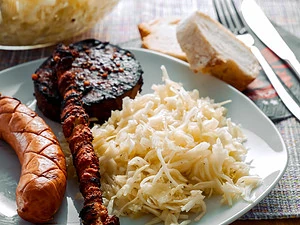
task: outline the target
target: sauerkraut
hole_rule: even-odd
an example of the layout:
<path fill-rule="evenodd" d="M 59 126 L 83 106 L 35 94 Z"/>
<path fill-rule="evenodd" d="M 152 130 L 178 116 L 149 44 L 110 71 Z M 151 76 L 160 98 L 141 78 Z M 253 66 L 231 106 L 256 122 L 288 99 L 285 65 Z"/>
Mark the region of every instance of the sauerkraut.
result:
<path fill-rule="evenodd" d="M 2 0 L 0 3 L 0 45 L 20 46 L 21 45 L 32 45 L 50 43 L 55 43 L 75 36 L 87 30 L 106 14 L 111 11 L 118 1 L 119 0 L 67 0 L 63 1 L 59 0 Z"/>
<path fill-rule="evenodd" d="M 244 145 L 245 138 L 240 126 L 232 122 L 230 118 L 226 118 L 226 110 L 224 105 L 230 101 L 218 103 L 207 97 L 200 97 L 198 90 L 186 91 L 180 84 L 170 80 L 164 67 L 162 67 L 164 84 L 152 86 L 154 93 L 138 95 L 134 100 L 126 97 L 123 101 L 123 109 L 119 111 L 113 111 L 108 121 L 102 125 L 95 125 L 92 130 L 94 137 L 93 146 L 99 158 L 100 165 L 101 181 L 105 201 L 110 212 L 120 216 L 137 216 L 145 214 L 153 214 L 155 218 L 148 223 L 154 224 L 162 221 L 166 224 L 187 224 L 191 222 L 190 213 L 196 216 L 195 220 L 199 220 L 206 212 L 205 199 L 212 195 L 222 195 L 222 202 L 231 205 L 237 199 L 251 200 L 251 192 L 260 182 L 260 177 L 250 174 L 250 165 L 244 161 L 248 150 Z"/>

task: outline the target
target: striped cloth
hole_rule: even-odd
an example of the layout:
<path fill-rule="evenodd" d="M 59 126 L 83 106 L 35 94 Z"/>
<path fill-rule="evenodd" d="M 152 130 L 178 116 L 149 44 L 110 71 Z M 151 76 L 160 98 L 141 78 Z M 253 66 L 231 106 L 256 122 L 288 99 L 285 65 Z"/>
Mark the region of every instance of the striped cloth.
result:
<path fill-rule="evenodd" d="M 98 23 L 93 29 L 86 33 L 69 41 L 74 41 L 86 38 L 95 38 L 124 46 L 140 47 L 139 33 L 137 27 L 138 23 L 165 16 L 177 16 L 182 17 L 187 15 L 197 9 L 216 19 L 216 15 L 213 6 L 212 1 L 208 0 L 129 0 L 121 0 L 117 7 L 103 20 Z M 240 219 L 263 219 L 286 218 L 300 217 L 300 123 L 295 118 L 291 118 L 276 122 L 276 126 L 283 138 L 287 147 L 289 157 L 289 161 L 287 169 L 283 177 L 270 194 L 251 210 Z M 288 30 L 296 36 L 300 37 L 300 0 L 257 0 L 268 16 L 272 21 Z M 19 64 L 33 60 L 42 58 L 50 55 L 54 47 L 52 46 L 46 48 L 22 51 L 8 51 L 0 50 L 0 70 Z M 239 5 L 241 1 L 237 0 L 235 2 Z M 300 44 L 299 40 L 296 44 Z"/>

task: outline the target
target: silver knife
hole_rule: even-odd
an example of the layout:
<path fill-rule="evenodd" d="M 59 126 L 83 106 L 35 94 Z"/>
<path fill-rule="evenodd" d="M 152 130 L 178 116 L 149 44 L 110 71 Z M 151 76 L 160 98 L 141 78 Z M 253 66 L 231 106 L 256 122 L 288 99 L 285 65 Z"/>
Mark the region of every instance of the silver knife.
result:
<path fill-rule="evenodd" d="M 260 39 L 263 43 L 267 46 L 277 55 L 282 59 L 286 61 L 294 70 L 300 80 L 300 64 L 295 55 L 282 38 L 259 6 L 258 6 L 254 0 L 244 0 L 241 5 L 241 10 L 244 18 L 247 23 L 251 29 Z"/>
<path fill-rule="evenodd" d="M 253 46 L 251 49 L 252 52 L 256 57 L 267 76 L 272 85 L 281 99 L 282 101 L 292 114 L 300 121 L 300 107 L 294 99 L 290 96 L 278 77 L 277 76 L 273 71 L 273 70 L 261 53 L 258 48 Z"/>

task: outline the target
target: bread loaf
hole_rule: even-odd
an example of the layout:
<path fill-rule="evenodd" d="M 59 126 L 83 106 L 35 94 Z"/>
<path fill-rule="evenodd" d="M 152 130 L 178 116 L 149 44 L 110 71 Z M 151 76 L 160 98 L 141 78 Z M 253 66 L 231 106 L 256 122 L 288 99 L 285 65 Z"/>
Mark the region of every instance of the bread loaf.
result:
<path fill-rule="evenodd" d="M 197 11 L 186 18 L 181 20 L 177 27 L 176 33 L 178 42 L 185 53 L 191 69 L 196 72 L 208 73 L 226 82 L 241 91 L 245 89 L 257 76 L 259 72 L 259 65 L 256 59 L 248 47 L 238 39 L 228 30 L 219 23 L 203 13 Z"/>
<path fill-rule="evenodd" d="M 143 47 L 149 49 L 163 53 L 186 61 L 186 55 L 181 49 L 177 41 L 176 34 L 176 29 L 178 22 L 179 24 L 180 19 L 176 18 L 159 18 L 148 22 L 140 23 L 138 26 L 139 31 L 142 39 L 142 43 Z"/>

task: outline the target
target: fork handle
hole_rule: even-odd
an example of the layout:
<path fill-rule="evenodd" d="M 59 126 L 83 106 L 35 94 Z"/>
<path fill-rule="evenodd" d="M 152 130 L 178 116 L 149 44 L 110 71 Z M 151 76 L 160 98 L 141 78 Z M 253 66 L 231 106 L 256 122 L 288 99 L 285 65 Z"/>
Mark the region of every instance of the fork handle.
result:
<path fill-rule="evenodd" d="M 251 46 L 251 50 L 259 62 L 267 77 L 281 99 L 282 101 L 292 114 L 300 121 L 300 106 L 299 101 L 296 102 L 290 95 L 287 91 L 283 85 L 281 80 L 278 77 L 266 60 L 261 53 L 257 47 L 253 46 Z"/>

